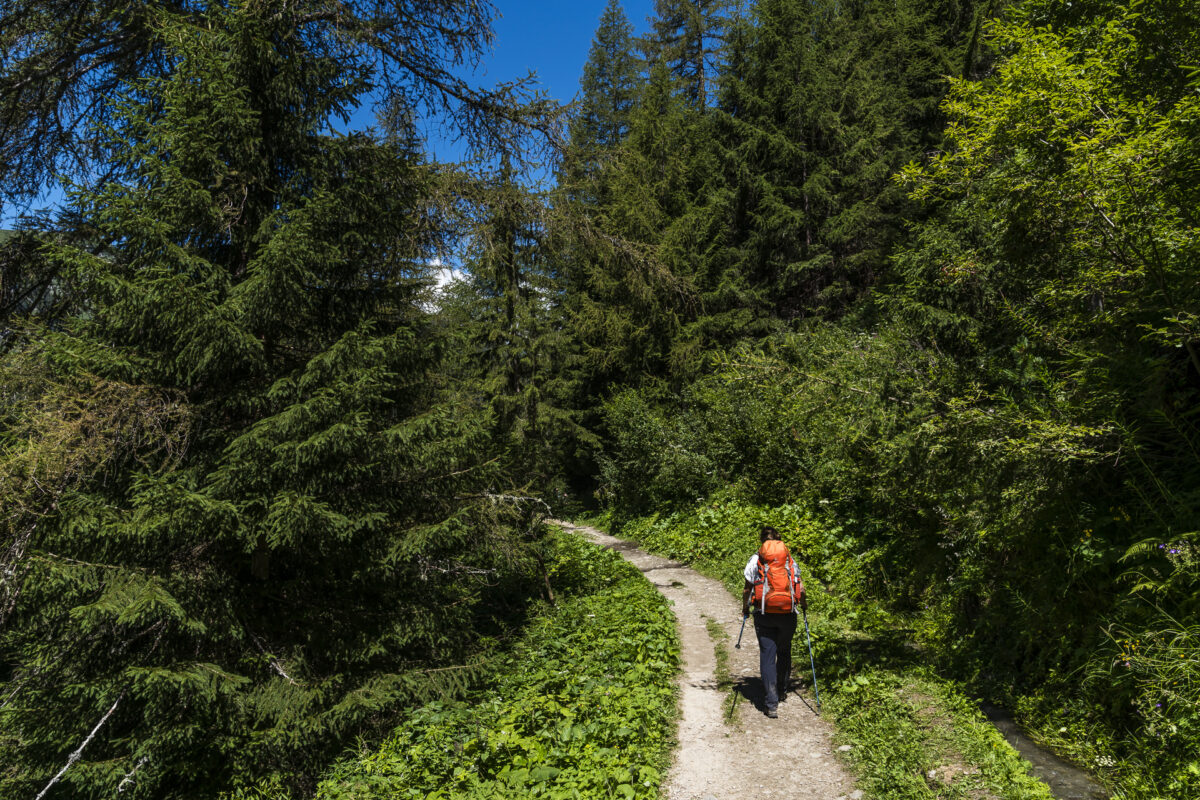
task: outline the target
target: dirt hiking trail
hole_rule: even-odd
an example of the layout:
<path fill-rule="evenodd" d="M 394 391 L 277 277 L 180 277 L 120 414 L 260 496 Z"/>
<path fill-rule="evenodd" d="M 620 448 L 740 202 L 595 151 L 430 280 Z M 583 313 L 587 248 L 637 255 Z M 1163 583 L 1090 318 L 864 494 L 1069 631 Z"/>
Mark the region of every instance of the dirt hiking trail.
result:
<path fill-rule="evenodd" d="M 738 603 L 719 582 L 701 575 L 685 565 L 642 552 L 633 545 L 588 527 L 555 520 L 555 524 L 619 553 L 638 568 L 673 605 L 680 633 L 682 672 L 680 679 L 680 717 L 676 755 L 665 786 L 667 800 L 840 800 L 857 800 L 863 796 L 834 753 L 830 725 L 816 714 L 807 659 L 795 659 L 791 685 L 806 691 L 792 693 L 778 706 L 778 719 L 768 719 L 763 712 L 763 691 L 758 670 L 758 649 L 751 622 L 747 624 L 740 651 L 734 647 L 742 620 Z M 726 648 L 729 658 L 727 667 L 733 688 L 718 686 L 716 647 Z M 728 638 L 728 642 L 714 642 L 707 620 L 715 620 Z M 804 636 L 802 622 L 796 636 Z"/>

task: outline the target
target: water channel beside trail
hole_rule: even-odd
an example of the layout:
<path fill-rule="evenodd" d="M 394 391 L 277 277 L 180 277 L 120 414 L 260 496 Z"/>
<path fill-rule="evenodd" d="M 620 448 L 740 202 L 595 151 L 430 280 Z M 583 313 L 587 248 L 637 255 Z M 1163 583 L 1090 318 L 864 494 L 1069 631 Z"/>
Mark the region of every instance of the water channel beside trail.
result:
<path fill-rule="evenodd" d="M 981 709 L 988 719 L 1020 755 L 1032 765 L 1031 774 L 1048 784 L 1056 800 L 1106 800 L 1111 796 L 1092 776 L 1041 747 L 1024 734 L 1018 725 L 1006 711 L 997 707 L 984 705 Z"/>

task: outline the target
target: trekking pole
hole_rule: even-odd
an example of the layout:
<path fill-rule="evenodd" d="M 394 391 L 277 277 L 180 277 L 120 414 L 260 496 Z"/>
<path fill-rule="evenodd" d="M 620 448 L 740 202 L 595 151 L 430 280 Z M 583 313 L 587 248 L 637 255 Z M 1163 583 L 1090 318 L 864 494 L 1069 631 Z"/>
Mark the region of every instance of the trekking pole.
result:
<path fill-rule="evenodd" d="M 806 609 L 803 609 L 803 613 L 805 625 L 806 637 L 810 658 L 810 663 L 812 670 L 814 689 L 818 711 L 820 710 L 821 704 L 819 696 L 819 692 L 815 670 L 815 661 L 814 661 Z"/>
<path fill-rule="evenodd" d="M 746 624 L 747 616 L 743 616 L 743 620 L 741 628 L 739 632 L 739 636 L 736 644 L 735 645 L 735 649 L 740 649 L 740 644 L 744 630 L 745 624 Z"/>

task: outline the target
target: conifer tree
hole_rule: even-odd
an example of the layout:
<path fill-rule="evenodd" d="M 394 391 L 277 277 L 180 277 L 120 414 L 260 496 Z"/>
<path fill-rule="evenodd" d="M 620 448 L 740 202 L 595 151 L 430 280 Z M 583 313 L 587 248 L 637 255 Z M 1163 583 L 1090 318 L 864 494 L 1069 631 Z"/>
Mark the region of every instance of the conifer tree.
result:
<path fill-rule="evenodd" d="M 563 279 L 551 255 L 545 198 L 520 184 L 509 159 L 502 155 L 498 170 L 480 185 L 481 223 L 470 236 L 466 278 L 455 283 L 442 297 L 442 314 L 462 339 L 457 368 L 477 384 L 477 390 L 492 408 L 498 446 L 504 449 L 504 470 L 518 486 L 530 487 L 545 496 L 561 491 L 562 460 L 582 433 L 567 409 L 571 392 L 565 366 L 570 340 L 565 316 Z"/>
<path fill-rule="evenodd" d="M 89 175 L 99 184 L 116 173 L 94 131 L 112 124 L 114 112 L 108 100 L 132 79 L 169 76 L 174 66 L 159 31 L 163 16 L 201 23 L 210 10 L 226 5 L 208 0 L 163 0 L 149 5 L 141 0 L 12 0 L 0 7 L 0 199 L 34 197 L 55 174 Z M 298 21 L 295 31 L 327 54 L 364 59 L 357 66 L 372 71 L 372 84 L 381 109 L 404 115 L 419 108 L 441 112 L 460 132 L 473 141 L 493 139 L 503 132 L 500 119 L 547 129 L 555 125 L 556 111 L 552 103 L 528 100 L 532 77 L 479 91 L 449 65 L 476 64 L 491 41 L 492 3 L 463 0 L 303 0 L 290 6 Z M 346 108 L 336 113 L 345 122 Z"/>
<path fill-rule="evenodd" d="M 664 379 L 670 370 L 672 345 L 682 320 L 696 308 L 690 270 L 669 260 L 677 254 L 663 242 L 669 227 L 688 212 L 695 192 L 691 117 L 665 64 L 655 64 L 634 114 L 629 134 L 599 178 L 611 198 L 604 206 L 583 208 L 584 221 L 569 232 L 566 254 L 572 321 L 581 346 L 581 394 L 594 402 L 615 383 L 638 384 Z"/>
<path fill-rule="evenodd" d="M 569 125 L 569 143 L 558 170 L 558 181 L 565 195 L 573 202 L 589 205 L 602 205 L 610 200 L 603 170 L 614 156 L 614 151 L 627 135 L 644 80 L 641 74 L 641 61 L 635 52 L 631 26 L 618 0 L 610 0 L 602 16 L 582 74 L 578 107 Z"/>
<path fill-rule="evenodd" d="M 598 26 L 581 79 L 580 110 L 572 125 L 572 143 L 588 147 L 608 148 L 619 144 L 627 134 L 640 87 L 645 82 L 641 75 L 641 64 L 634 47 L 633 29 L 624 12 L 619 0 L 609 0 Z"/>
<path fill-rule="evenodd" d="M 732 15 L 732 3 L 728 0 L 655 0 L 655 15 L 652 21 L 653 31 L 645 44 L 648 60 L 663 62 L 679 82 L 679 90 L 689 106 L 702 110 L 709 105 L 722 70 L 725 37 Z"/>
<path fill-rule="evenodd" d="M 519 503 L 495 498 L 490 413 L 446 395 L 438 368 L 443 347 L 426 309 L 426 271 L 440 227 L 431 205 L 431 173 L 406 137 L 329 134 L 331 119 L 353 106 L 370 81 L 364 62 L 320 13 L 287 3 L 212 5 L 194 15 L 154 9 L 153 37 L 170 70 L 124 81 L 113 98 L 103 145 L 122 179 L 71 193 L 76 238 L 52 241 L 41 252 L 86 299 L 86 314 L 11 349 L 0 378 L 19 402 L 1 419 L 0 475 L 13 477 L 21 504 L 0 520 L 5 545 L 0 658 L 8 667 L 0 716 L 0 795 L 30 797 L 50 787 L 77 797 L 204 797 L 253 781 L 277 795 L 311 787 L 320 767 L 354 737 L 382 724 L 400 706 L 461 686 L 472 674 L 471 641 L 502 601 L 479 604 L 487 585 L 520 583 L 529 557 Z"/>
<path fill-rule="evenodd" d="M 817 312 L 842 313 L 858 295 L 878 281 L 911 207 L 891 177 L 904 163 L 937 146 L 943 121 L 936 107 L 945 90 L 943 76 L 954 73 L 973 17 L 957 3 L 902 2 L 888 5 L 764 0 L 754 6 L 754 21 L 723 84 L 717 135 L 723 181 L 713 183 L 709 212 L 729 221 L 720 248 L 713 255 L 722 270 L 735 269 L 745 274 L 752 284 L 766 289 L 775 313 L 788 318 Z"/>

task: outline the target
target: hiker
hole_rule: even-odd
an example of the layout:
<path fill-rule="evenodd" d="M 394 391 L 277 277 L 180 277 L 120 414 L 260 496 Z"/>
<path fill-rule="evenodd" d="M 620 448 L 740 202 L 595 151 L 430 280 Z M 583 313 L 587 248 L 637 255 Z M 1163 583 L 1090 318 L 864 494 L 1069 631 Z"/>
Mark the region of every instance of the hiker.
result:
<path fill-rule="evenodd" d="M 791 642 L 796 628 L 797 608 L 807 610 L 805 593 L 797 565 L 777 530 L 763 525 L 760 536 L 761 546 L 748 562 L 744 572 L 745 582 L 742 601 L 743 617 L 749 616 L 753 601 L 754 627 L 760 651 L 760 672 L 765 691 L 766 716 L 777 718 L 777 704 L 785 698 L 791 667 Z"/>

